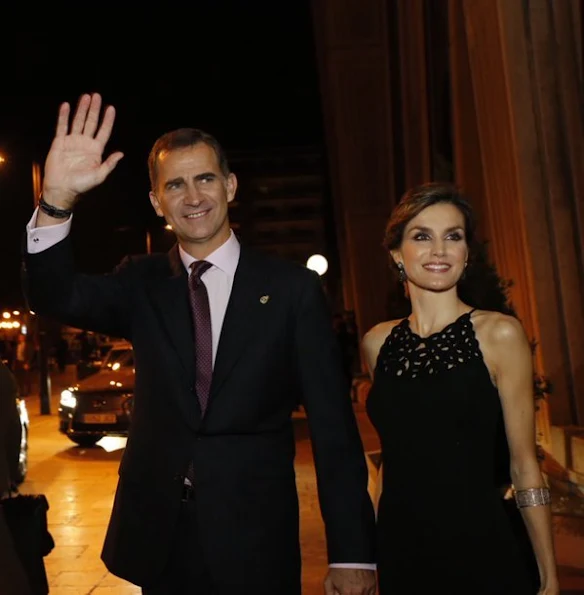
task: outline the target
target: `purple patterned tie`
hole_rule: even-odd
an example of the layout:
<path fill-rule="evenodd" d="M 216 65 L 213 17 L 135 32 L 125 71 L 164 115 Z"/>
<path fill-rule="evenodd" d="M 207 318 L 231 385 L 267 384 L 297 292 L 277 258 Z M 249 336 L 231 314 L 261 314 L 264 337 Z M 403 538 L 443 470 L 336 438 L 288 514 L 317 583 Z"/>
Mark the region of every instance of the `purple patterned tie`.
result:
<path fill-rule="evenodd" d="M 207 290 L 201 279 L 202 274 L 213 265 L 205 260 L 192 262 L 191 267 L 192 272 L 189 277 L 190 298 L 193 316 L 195 341 L 196 381 L 196 393 L 198 397 L 203 415 L 207 406 L 212 376 L 212 335 L 210 311 Z"/>

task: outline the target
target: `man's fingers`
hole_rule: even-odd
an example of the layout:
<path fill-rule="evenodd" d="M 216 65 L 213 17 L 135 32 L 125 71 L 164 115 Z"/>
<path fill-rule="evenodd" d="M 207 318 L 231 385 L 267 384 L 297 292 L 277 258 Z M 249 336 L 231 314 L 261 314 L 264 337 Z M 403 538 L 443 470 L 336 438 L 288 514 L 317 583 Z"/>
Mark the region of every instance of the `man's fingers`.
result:
<path fill-rule="evenodd" d="M 101 165 L 99 169 L 99 173 L 100 181 L 104 181 L 109 174 L 113 171 L 117 164 L 124 156 L 122 152 L 116 152 L 109 156 Z"/>
<path fill-rule="evenodd" d="M 101 96 L 95 92 L 91 97 L 91 101 L 85 118 L 83 130 L 82 131 L 84 135 L 93 137 L 98 125 L 101 107 Z"/>
<path fill-rule="evenodd" d="M 92 102 L 92 98 L 89 94 L 85 94 L 81 96 L 81 97 L 76 108 L 71 127 L 71 134 L 82 134 L 85 123 L 87 114 L 89 107 Z"/>
<path fill-rule="evenodd" d="M 70 105 L 67 103 L 62 103 L 59 109 L 56 130 L 56 137 L 62 137 L 66 135 L 68 131 L 68 125 L 70 110 Z"/>
<path fill-rule="evenodd" d="M 114 122 L 115 118 L 115 108 L 109 105 L 105 111 L 101 125 L 99 129 L 95 138 L 99 141 L 105 146 L 110 137 Z"/>

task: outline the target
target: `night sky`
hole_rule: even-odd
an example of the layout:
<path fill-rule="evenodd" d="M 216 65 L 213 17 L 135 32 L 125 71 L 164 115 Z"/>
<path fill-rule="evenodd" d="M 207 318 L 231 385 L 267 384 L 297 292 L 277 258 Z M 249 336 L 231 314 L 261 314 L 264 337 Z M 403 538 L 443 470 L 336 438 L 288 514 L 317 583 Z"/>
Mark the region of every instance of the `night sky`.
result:
<path fill-rule="evenodd" d="M 53 26 L 25 32 L 13 32 L 3 41 L 10 52 L 2 61 L 2 85 L 0 89 L 0 152 L 8 161 L 0 166 L 0 207 L 2 212 L 0 307 L 22 306 L 19 276 L 21 238 L 33 208 L 31 162 L 43 163 L 53 135 L 58 107 L 63 100 L 75 103 L 82 92 L 100 91 L 105 102 L 117 108 L 116 124 L 105 154 L 120 149 L 126 155 L 103 185 L 85 196 L 76 209 L 73 235 L 79 267 L 88 272 L 102 272 L 114 265 L 142 228 L 151 228 L 155 241 L 161 222 L 156 218 L 148 200 L 147 154 L 156 137 L 168 130 L 184 126 L 200 127 L 215 135 L 229 152 L 270 147 L 323 145 L 323 129 L 309 0 L 295 0 L 289 3 L 261 0 L 217 0 L 194 3 L 196 7 L 161 13 L 159 4 L 155 12 L 142 14 L 128 27 L 116 20 L 102 26 L 72 26 L 58 34 Z M 113 231 L 132 226 L 137 232 Z"/>

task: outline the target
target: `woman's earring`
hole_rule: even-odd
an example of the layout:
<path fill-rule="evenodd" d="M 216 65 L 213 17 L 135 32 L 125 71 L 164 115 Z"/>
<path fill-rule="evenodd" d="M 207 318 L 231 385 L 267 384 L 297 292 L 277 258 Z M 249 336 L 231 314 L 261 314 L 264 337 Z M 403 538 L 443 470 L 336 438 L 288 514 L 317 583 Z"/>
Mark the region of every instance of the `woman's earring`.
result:
<path fill-rule="evenodd" d="M 407 274 L 406 276 L 405 268 L 402 262 L 398 262 L 397 264 L 398 270 L 398 277 L 400 282 L 404 283 L 407 279 Z"/>
<path fill-rule="evenodd" d="M 460 280 L 464 280 L 466 278 L 467 268 L 468 262 L 465 262 L 463 272 L 460 278 Z"/>

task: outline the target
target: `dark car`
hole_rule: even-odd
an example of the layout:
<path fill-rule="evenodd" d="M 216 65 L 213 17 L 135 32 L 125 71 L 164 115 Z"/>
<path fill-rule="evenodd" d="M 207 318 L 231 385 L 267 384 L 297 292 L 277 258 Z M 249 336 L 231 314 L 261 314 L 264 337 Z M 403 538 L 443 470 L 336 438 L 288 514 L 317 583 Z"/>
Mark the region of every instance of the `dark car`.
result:
<path fill-rule="evenodd" d="M 80 380 L 74 385 L 62 391 L 59 409 L 59 430 L 75 443 L 85 447 L 94 446 L 103 436 L 128 436 L 135 382 L 133 350 L 130 343 L 116 343 L 109 352 L 98 372 Z"/>

